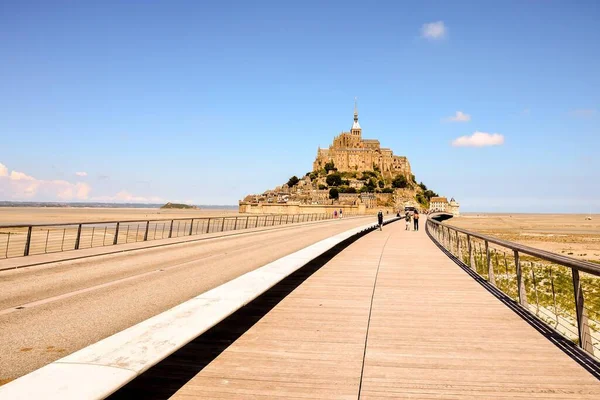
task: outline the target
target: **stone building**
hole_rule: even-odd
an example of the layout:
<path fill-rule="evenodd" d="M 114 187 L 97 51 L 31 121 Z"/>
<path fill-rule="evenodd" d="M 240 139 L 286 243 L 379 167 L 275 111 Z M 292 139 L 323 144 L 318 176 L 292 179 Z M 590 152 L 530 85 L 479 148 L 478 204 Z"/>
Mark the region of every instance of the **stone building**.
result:
<path fill-rule="evenodd" d="M 313 171 L 322 170 L 328 162 L 333 161 L 336 169 L 341 172 L 362 171 L 372 170 L 379 168 L 383 175 L 387 177 L 392 177 L 401 174 L 405 175 L 410 180 L 411 170 L 408 159 L 404 156 L 400 156 L 394 155 L 391 149 L 381 147 L 378 139 L 362 139 L 362 129 L 358 120 L 358 112 L 355 103 L 354 116 L 354 121 L 349 132 L 343 132 L 334 138 L 332 145 L 327 149 L 323 149 L 319 148 L 313 166 Z"/>
<path fill-rule="evenodd" d="M 460 216 L 459 207 L 459 203 L 453 198 L 451 198 L 451 199 L 448 206 L 448 212 L 452 213 L 454 215 L 453 216 L 457 217 Z"/>
<path fill-rule="evenodd" d="M 430 200 L 430 211 L 435 212 L 446 212 L 449 205 L 446 197 L 432 197 Z"/>

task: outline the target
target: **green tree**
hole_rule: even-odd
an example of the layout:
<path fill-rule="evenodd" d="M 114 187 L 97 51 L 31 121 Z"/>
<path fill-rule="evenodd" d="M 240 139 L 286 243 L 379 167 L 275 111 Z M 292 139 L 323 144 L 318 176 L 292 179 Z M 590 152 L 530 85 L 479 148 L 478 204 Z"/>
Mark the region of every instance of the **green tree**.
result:
<path fill-rule="evenodd" d="M 357 193 L 357 190 L 353 187 L 349 187 L 346 191 L 346 193 Z"/>
<path fill-rule="evenodd" d="M 409 185 L 408 184 L 406 177 L 403 175 L 398 175 L 392 182 L 392 186 L 395 188 L 405 188 Z"/>
<path fill-rule="evenodd" d="M 317 173 L 313 172 L 312 171 L 309 175 L 309 176 L 311 180 L 311 181 L 317 179 L 318 175 Z"/>
<path fill-rule="evenodd" d="M 299 178 L 297 176 L 293 176 L 288 180 L 287 184 L 290 188 L 294 186 L 299 182 Z"/>
<path fill-rule="evenodd" d="M 347 193 L 349 188 L 347 185 L 342 185 L 338 187 L 337 188 L 339 193 Z"/>
<path fill-rule="evenodd" d="M 337 199 L 339 198 L 339 194 L 338 189 L 334 188 L 331 188 L 329 192 L 329 198 L 332 199 Z"/>
<path fill-rule="evenodd" d="M 340 186 L 342 182 L 342 180 L 340 174 L 336 173 L 335 173 L 327 176 L 326 181 L 327 185 L 332 186 Z"/>
<path fill-rule="evenodd" d="M 369 187 L 365 185 L 360 188 L 359 192 L 362 193 L 370 192 Z"/>
<path fill-rule="evenodd" d="M 336 169 L 333 161 L 330 161 L 326 163 L 324 167 L 326 172 L 328 173 L 331 170 L 337 171 L 337 169 Z"/>
<path fill-rule="evenodd" d="M 411 174 L 411 179 L 413 183 L 416 183 L 416 178 L 414 174 Z"/>
<path fill-rule="evenodd" d="M 425 190 L 423 194 L 427 199 L 427 201 L 431 201 L 429 200 L 433 197 L 438 197 L 438 194 L 434 192 L 431 190 Z"/>
<path fill-rule="evenodd" d="M 383 188 L 381 192 L 384 193 L 394 193 L 394 189 L 390 188 Z"/>
<path fill-rule="evenodd" d="M 319 190 L 323 190 L 327 189 L 327 186 L 322 184 L 319 184 L 318 187 Z"/>
<path fill-rule="evenodd" d="M 385 184 L 383 180 L 379 180 L 378 183 L 379 188 L 384 188 Z"/>
<path fill-rule="evenodd" d="M 419 184 L 419 185 L 423 191 L 426 191 L 427 190 L 427 186 L 422 182 L 420 183 Z"/>

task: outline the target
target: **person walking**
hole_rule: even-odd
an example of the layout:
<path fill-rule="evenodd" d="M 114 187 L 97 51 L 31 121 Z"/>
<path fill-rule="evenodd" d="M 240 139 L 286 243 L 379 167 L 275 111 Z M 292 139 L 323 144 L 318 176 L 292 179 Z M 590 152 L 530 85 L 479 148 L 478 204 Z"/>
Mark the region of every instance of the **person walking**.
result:
<path fill-rule="evenodd" d="M 410 228 L 411 216 L 409 211 L 406 211 L 405 218 L 405 226 L 406 226 L 405 230 L 410 231 Z"/>
<path fill-rule="evenodd" d="M 419 230 L 419 215 L 418 211 L 415 211 L 413 218 L 414 226 L 413 228 L 415 232 Z"/>
<path fill-rule="evenodd" d="M 379 230 L 382 230 L 383 222 L 383 214 L 381 210 L 380 210 L 377 215 L 378 220 Z"/>
<path fill-rule="evenodd" d="M 337 210 L 334 210 L 334 219 L 337 219 Z"/>
<path fill-rule="evenodd" d="M 339 211 L 339 214 L 340 220 L 343 216 L 343 211 L 341 208 Z"/>

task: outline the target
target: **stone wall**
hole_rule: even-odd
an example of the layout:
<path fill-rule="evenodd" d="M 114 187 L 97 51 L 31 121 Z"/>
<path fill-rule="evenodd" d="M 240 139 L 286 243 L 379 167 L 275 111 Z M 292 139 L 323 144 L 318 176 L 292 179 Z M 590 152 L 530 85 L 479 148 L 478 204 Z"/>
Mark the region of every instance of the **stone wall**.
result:
<path fill-rule="evenodd" d="M 341 210 L 348 215 L 355 214 L 366 214 L 366 209 L 363 204 L 355 205 L 319 205 L 297 204 L 277 204 L 253 203 L 239 202 L 239 213 L 260 214 L 334 214 L 332 212 Z"/>

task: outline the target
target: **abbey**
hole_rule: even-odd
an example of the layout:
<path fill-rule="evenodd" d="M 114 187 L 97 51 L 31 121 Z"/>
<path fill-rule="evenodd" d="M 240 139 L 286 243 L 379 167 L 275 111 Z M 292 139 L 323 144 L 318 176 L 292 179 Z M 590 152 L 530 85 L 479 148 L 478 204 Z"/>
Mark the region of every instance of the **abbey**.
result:
<path fill-rule="evenodd" d="M 362 130 L 358 120 L 358 111 L 355 103 L 354 116 L 354 120 L 350 132 L 343 132 L 334 138 L 333 143 L 328 149 L 318 149 L 316 158 L 313 164 L 313 171 L 317 172 L 323 169 L 326 163 L 333 161 L 335 168 L 341 172 L 364 171 L 379 169 L 385 177 L 391 177 L 402 174 L 409 178 L 411 174 L 411 169 L 408 159 L 404 156 L 396 156 L 390 148 L 381 148 L 379 140 L 373 139 L 362 139 Z"/>

